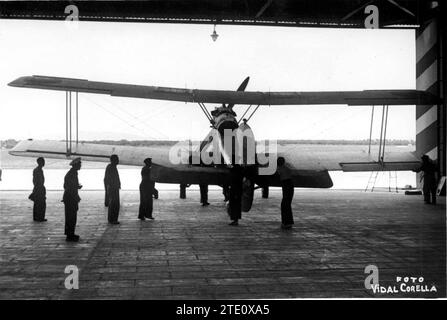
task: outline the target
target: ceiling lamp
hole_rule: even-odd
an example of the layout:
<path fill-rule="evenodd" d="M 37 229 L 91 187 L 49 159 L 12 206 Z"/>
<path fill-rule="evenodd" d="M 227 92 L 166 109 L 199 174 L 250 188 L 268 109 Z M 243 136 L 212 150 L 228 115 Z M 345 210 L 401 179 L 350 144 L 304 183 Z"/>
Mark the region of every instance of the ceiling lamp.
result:
<path fill-rule="evenodd" d="M 214 25 L 214 30 L 212 34 L 211 35 L 212 40 L 215 41 L 216 41 L 219 35 L 217 34 L 215 29 L 216 27 L 216 25 Z"/>

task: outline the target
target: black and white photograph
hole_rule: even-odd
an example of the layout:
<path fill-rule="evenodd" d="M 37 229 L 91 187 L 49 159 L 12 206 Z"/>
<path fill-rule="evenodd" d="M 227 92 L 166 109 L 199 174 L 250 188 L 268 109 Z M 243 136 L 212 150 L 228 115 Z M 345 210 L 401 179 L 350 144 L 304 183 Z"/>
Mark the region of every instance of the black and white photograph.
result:
<path fill-rule="evenodd" d="M 156 0 L 152 1 L 0 1 L 0 300 L 159 300 L 175 302 L 169 312 L 174 316 L 218 317 L 253 316 L 266 319 L 275 309 L 273 301 L 347 299 L 351 300 L 446 299 L 446 116 L 447 38 L 445 1 L 421 0 Z"/>

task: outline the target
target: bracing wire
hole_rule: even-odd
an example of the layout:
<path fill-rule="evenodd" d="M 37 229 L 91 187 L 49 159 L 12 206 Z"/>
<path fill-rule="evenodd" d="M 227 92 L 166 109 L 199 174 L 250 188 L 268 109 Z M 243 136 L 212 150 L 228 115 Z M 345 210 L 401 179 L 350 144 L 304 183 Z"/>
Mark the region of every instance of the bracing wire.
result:
<path fill-rule="evenodd" d="M 156 129 L 151 126 L 145 121 L 143 121 L 138 117 L 132 114 L 118 105 L 109 100 L 110 101 L 106 101 L 110 104 L 136 121 L 134 125 L 134 126 L 140 123 L 143 124 L 151 129 L 156 132 L 162 135 L 163 136 L 168 138 L 169 137 L 162 132 Z"/>
<path fill-rule="evenodd" d="M 133 129 L 140 133 L 147 134 L 146 130 L 138 128 L 136 126 L 129 122 L 125 120 L 120 116 L 105 108 L 93 100 L 87 97 L 85 97 L 86 99 L 95 105 L 99 107 L 103 110 L 115 117 Z M 160 132 L 160 134 L 161 134 L 167 138 L 169 137 Z M 150 137 L 148 138 L 154 138 L 155 140 L 155 137 L 148 136 Z"/>

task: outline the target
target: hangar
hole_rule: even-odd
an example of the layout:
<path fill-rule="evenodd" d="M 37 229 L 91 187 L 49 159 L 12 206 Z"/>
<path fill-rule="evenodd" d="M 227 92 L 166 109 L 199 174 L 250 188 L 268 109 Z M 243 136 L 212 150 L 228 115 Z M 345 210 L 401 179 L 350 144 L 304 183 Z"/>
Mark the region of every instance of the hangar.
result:
<path fill-rule="evenodd" d="M 439 104 L 431 105 L 418 105 L 416 109 L 416 150 L 418 155 L 427 154 L 433 159 L 437 160 L 441 176 L 446 176 L 446 99 L 445 94 L 447 86 L 445 80 L 447 75 L 446 58 L 446 21 L 440 18 L 445 11 L 445 3 L 441 1 L 421 0 L 334 0 L 329 2 L 321 0 L 266 0 L 262 2 L 253 0 L 223 0 L 219 1 L 199 0 L 158 0 L 145 2 L 131 1 L 59 1 L 55 2 L 25 1 L 5 1 L 0 3 L 0 19 L 24 19 L 55 20 L 78 19 L 82 21 L 136 22 L 147 23 L 175 23 L 208 24 L 217 26 L 222 24 L 297 27 L 334 28 L 380 28 L 415 29 L 416 62 L 416 89 L 426 91 L 439 97 Z M 376 14 L 374 24 L 371 24 L 371 14 Z M 377 9 L 377 13 L 371 11 L 372 6 Z"/>
<path fill-rule="evenodd" d="M 372 227 L 352 217 L 340 206 L 335 215 L 328 214 L 315 218 L 311 212 L 318 202 L 320 195 L 310 193 L 310 201 L 303 206 L 303 212 L 310 212 L 304 219 L 306 224 L 300 228 L 297 242 L 303 247 L 326 248 L 321 252 L 304 252 L 291 258 L 300 249 L 291 246 L 278 253 L 291 238 L 283 234 L 276 243 L 272 243 L 271 233 L 278 233 L 269 226 L 269 220 L 265 217 L 252 228 L 244 229 L 248 240 L 261 238 L 262 250 L 257 251 L 256 241 L 243 243 L 242 250 L 233 255 L 223 251 L 227 232 L 215 225 L 217 214 L 212 215 L 205 223 L 205 235 L 189 221 L 184 227 L 160 223 L 160 227 L 149 225 L 143 227 L 149 237 L 143 240 L 143 246 L 154 250 L 142 253 L 139 236 L 131 235 L 137 226 L 126 226 L 118 236 L 104 227 L 95 225 L 98 217 L 91 213 L 85 220 L 91 234 L 102 233 L 102 237 L 87 244 L 92 249 L 87 258 L 84 251 L 78 250 L 75 255 L 85 267 L 83 271 L 86 282 L 104 286 L 115 284 L 117 288 L 83 289 L 80 293 L 63 291 L 62 298 L 71 298 L 99 296 L 108 297 L 185 297 L 189 298 L 256 297 L 287 297 L 328 295 L 327 290 L 337 288 L 332 295 L 365 296 L 365 292 L 344 290 L 363 286 L 363 268 L 371 260 L 378 261 L 388 275 L 418 275 L 422 270 L 428 281 L 445 274 L 445 265 L 439 254 L 445 247 L 445 223 L 439 223 L 442 219 L 432 211 L 419 209 L 412 211 L 419 202 L 411 201 L 402 208 L 402 202 L 392 202 L 393 212 L 382 222 L 384 212 L 389 208 L 387 195 L 371 195 L 371 202 L 381 205 L 372 214 L 379 223 Z M 197 23 L 213 25 L 226 24 L 298 27 L 365 28 L 365 8 L 372 4 L 379 8 L 379 28 L 415 28 L 416 64 L 416 89 L 429 92 L 442 98 L 439 104 L 418 106 L 416 113 L 417 150 L 422 154 L 427 153 L 438 162 L 441 173 L 445 177 L 445 51 L 445 23 L 440 19 L 444 3 L 433 1 L 376 1 L 266 0 L 262 3 L 253 0 L 216 1 L 172 0 L 141 3 L 130 1 L 72 1 L 46 2 L 28 1 L 0 3 L 0 19 L 15 19 L 63 20 L 73 14 L 73 10 L 66 12 L 67 6 L 77 5 L 79 20 L 152 23 Z M 56 243 L 39 238 L 34 246 L 26 237 L 10 239 L 12 233 L 28 235 L 26 222 L 21 225 L 23 232 L 17 232 L 21 209 L 16 205 L 24 197 L 13 194 L 4 205 L 15 208 L 1 223 L 9 233 L 4 232 L 6 258 L 16 260 L 5 260 L 3 284 L 6 288 L 31 287 L 26 297 L 60 297 L 59 278 L 52 279 L 72 259 L 67 257 L 67 248 Z M 265 257 L 269 257 L 271 265 L 254 275 L 253 269 L 244 269 L 240 267 L 264 265 Z M 52 217 L 59 215 L 57 206 L 60 199 L 55 196 L 51 199 Z M 165 251 L 156 250 L 157 240 L 164 232 L 168 235 L 162 245 L 166 247 Z M 241 278 L 253 281 L 247 288 L 235 285 Z M 212 263 L 219 263 L 225 268 L 230 260 L 232 270 L 223 272 Z M 175 211 L 164 208 L 170 221 L 177 219 Z M 330 195 L 329 206 L 336 208 L 337 193 Z M 14 292 L 13 297 L 22 297 L 23 288 L 1 292 Z M 191 253 L 196 254 L 201 259 L 184 262 Z M 343 217 L 352 224 L 342 225 L 335 222 Z M 445 295 L 445 287 L 442 282 L 439 289 L 440 295 Z M 17 258 L 9 254 L 20 250 L 23 254 Z M 135 291 L 128 289 L 135 284 L 143 287 Z M 217 252 L 194 249 L 213 247 Z M 349 195 L 348 203 L 355 201 L 357 195 Z M 54 240 L 56 231 L 45 231 Z M 129 193 L 130 202 L 135 207 L 137 202 Z M 272 285 L 272 278 L 281 280 L 279 285 Z M 103 195 L 99 193 L 87 196 L 96 199 Z M 203 212 L 198 209 L 193 215 L 199 217 Z M 330 238 L 320 237 L 321 232 L 328 234 Z M 23 277 L 17 281 L 17 269 Z M 192 251 L 184 244 L 192 244 Z M 35 231 L 37 227 L 33 226 L 28 230 Z M 284 295 L 291 289 L 292 295 Z M 42 230 L 35 233 L 40 237 Z M 240 290 L 236 296 L 233 290 Z M 104 264 L 105 256 L 109 261 Z"/>

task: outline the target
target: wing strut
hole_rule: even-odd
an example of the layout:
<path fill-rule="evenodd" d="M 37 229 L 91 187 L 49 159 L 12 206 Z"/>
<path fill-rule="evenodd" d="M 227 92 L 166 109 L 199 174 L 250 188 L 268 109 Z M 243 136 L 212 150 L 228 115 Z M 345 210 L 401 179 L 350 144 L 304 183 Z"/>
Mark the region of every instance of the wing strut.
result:
<path fill-rule="evenodd" d="M 244 122 L 248 122 L 251 118 L 256 112 L 258 109 L 260 105 L 258 105 L 255 109 L 250 115 L 246 121 Z"/>
<path fill-rule="evenodd" d="M 65 104 L 66 102 L 66 112 L 65 116 L 66 124 L 66 131 L 65 129 L 66 137 L 65 141 L 66 143 L 66 155 L 69 156 L 72 154 L 73 130 L 73 121 L 75 124 L 74 131 L 75 143 L 77 148 L 79 140 L 79 136 L 78 131 L 79 133 L 78 122 L 79 117 L 78 108 L 78 92 L 75 92 L 74 98 L 75 102 L 74 107 L 74 111 L 72 105 L 72 91 L 66 91 Z"/>
<path fill-rule="evenodd" d="M 198 102 L 198 104 L 205 115 L 209 121 L 213 126 L 214 128 L 214 125 L 211 114 L 209 112 L 204 104 L 200 102 Z"/>
<path fill-rule="evenodd" d="M 379 142 L 378 163 L 381 165 L 385 164 L 384 163 L 385 150 L 386 142 L 386 136 L 388 117 L 389 105 L 383 105 L 382 107 L 382 111 L 381 128 Z M 370 131 L 369 142 L 368 154 L 372 153 L 371 152 L 372 132 L 373 128 L 374 116 L 374 111 L 375 107 L 373 104 L 372 108 L 371 117 Z"/>
<path fill-rule="evenodd" d="M 253 105 L 250 105 L 243 114 L 239 120 L 238 123 L 239 125 L 240 122 L 248 112 L 252 106 Z"/>
<path fill-rule="evenodd" d="M 379 145 L 379 151 L 378 162 L 382 164 L 383 164 L 384 160 L 385 151 L 386 137 L 387 124 L 388 116 L 388 105 L 383 105 L 382 112 L 381 130 L 380 134 Z"/>

